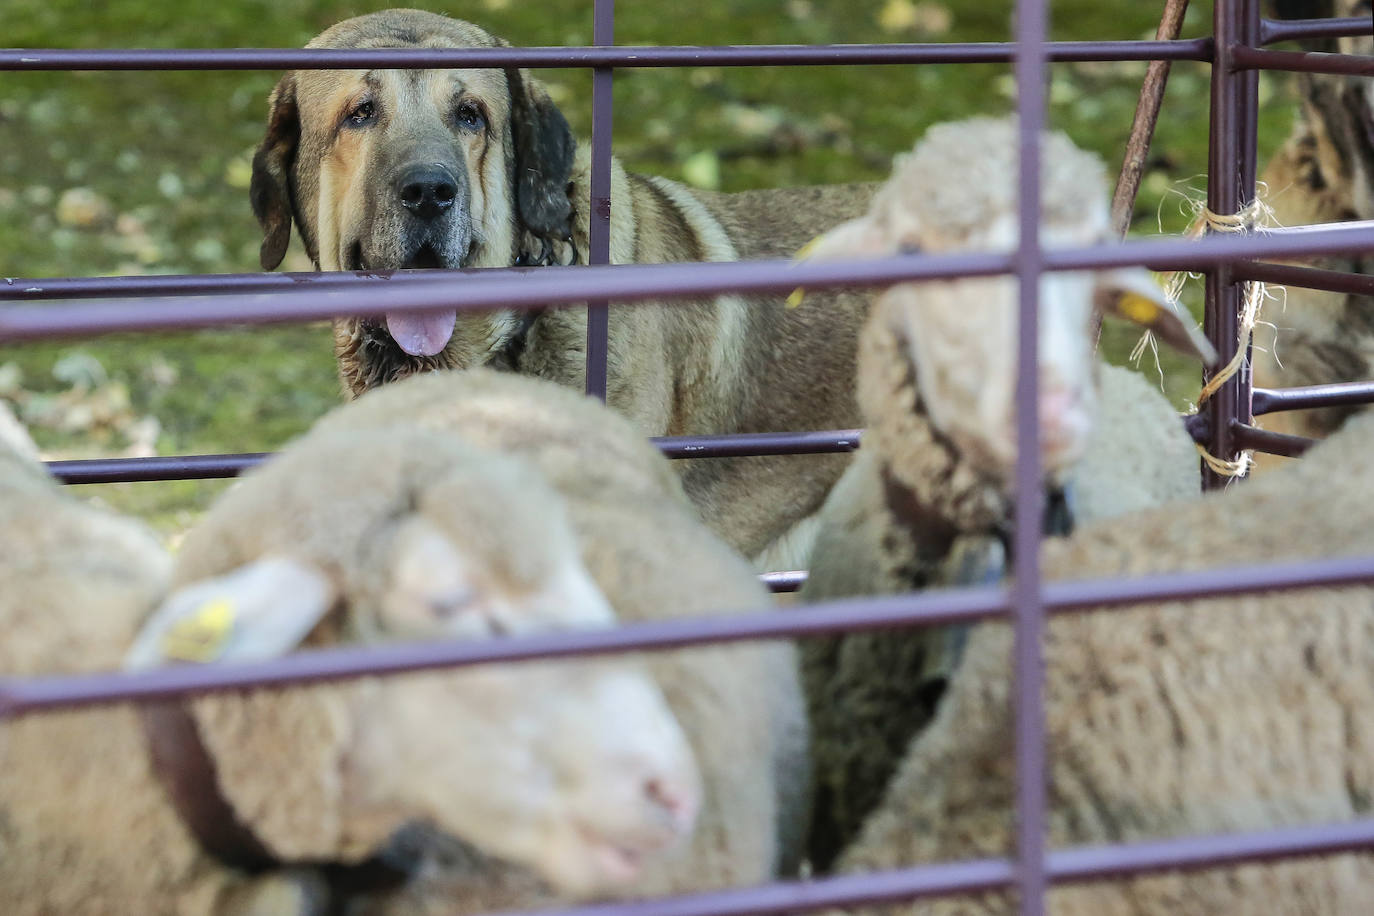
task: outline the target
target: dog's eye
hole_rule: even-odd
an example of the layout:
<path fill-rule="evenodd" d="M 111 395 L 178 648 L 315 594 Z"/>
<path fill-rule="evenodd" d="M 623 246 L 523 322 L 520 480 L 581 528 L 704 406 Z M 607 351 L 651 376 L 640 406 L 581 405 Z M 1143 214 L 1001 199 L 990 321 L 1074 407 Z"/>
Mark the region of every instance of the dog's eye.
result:
<path fill-rule="evenodd" d="M 476 132 L 484 129 L 486 125 L 486 118 L 480 106 L 472 101 L 464 101 L 458 105 L 455 114 L 456 121 L 462 127 L 468 130 Z"/>
<path fill-rule="evenodd" d="M 375 107 L 371 101 L 364 101 L 356 106 L 345 118 L 345 125 L 353 127 L 361 127 L 372 123 L 375 118 Z"/>

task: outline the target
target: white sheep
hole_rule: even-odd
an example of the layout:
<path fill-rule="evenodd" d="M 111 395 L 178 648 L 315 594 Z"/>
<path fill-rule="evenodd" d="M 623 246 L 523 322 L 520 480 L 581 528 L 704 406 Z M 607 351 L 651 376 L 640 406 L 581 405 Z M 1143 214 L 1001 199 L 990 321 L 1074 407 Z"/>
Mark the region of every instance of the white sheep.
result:
<path fill-rule="evenodd" d="M 620 416 L 575 392 L 522 376 L 477 370 L 423 375 L 377 389 L 330 414 L 265 471 L 229 495 L 187 539 L 177 563 L 177 582 L 190 584 L 281 553 L 305 560 L 355 604 L 384 606 L 388 594 L 440 596 L 530 579 L 551 538 L 574 550 L 620 621 L 633 621 L 765 607 L 770 600 L 749 565 L 697 520 L 669 463 Z M 701 809 L 690 841 L 642 860 L 633 879 L 597 892 L 643 894 L 746 884 L 795 868 L 806 814 L 806 727 L 793 649 L 783 643 L 714 646 L 652 655 L 643 660 L 685 732 L 701 776 Z M 532 906 L 527 882 L 496 880 L 471 866 L 471 851 L 528 865 L 545 862 L 556 839 L 546 828 L 529 834 L 535 855 L 520 846 L 520 810 L 493 817 L 492 787 L 450 779 L 453 798 L 467 797 L 468 821 L 460 803 L 437 822 L 443 833 L 462 841 L 461 866 L 449 867 L 446 841 L 428 844 L 420 879 L 397 894 L 357 902 L 384 912 L 469 912 L 495 905 Z M 454 764 L 484 754 L 501 755 L 499 733 L 482 739 L 442 704 L 415 705 L 408 722 L 443 725 L 453 744 L 424 769 L 376 763 L 421 794 L 451 770 L 487 775 L 490 768 L 510 770 L 512 787 L 532 791 L 544 782 L 535 759 Z M 351 851 L 353 836 L 272 823 L 264 810 L 276 793 L 250 769 L 225 777 L 225 791 L 240 809 L 265 812 L 253 826 L 294 857 L 331 860 Z M 428 531 L 399 553 L 396 582 L 370 581 L 354 543 L 418 504 L 421 509 L 447 499 L 443 537 Z M 494 455 L 533 482 L 520 487 L 446 485 L 454 460 L 438 443 Z M 569 768 L 581 759 L 573 748 L 611 746 L 615 737 L 569 722 L 536 745 Z M 557 585 L 535 604 L 547 615 L 587 588 L 546 572 L 540 580 Z M 619 798 L 610 791 L 639 792 L 646 783 L 617 770 L 604 776 L 603 816 L 612 817 Z M 476 669 L 469 674 L 533 691 L 532 666 L 507 671 Z M 521 632 L 524 612 L 507 614 L 498 606 L 489 611 L 503 630 Z M 602 859 L 637 848 L 632 833 L 598 852 Z M 231 732 L 206 738 L 218 756 L 242 738 Z M 377 754 L 392 754 L 393 727 L 377 726 Z M 500 730 L 510 701 L 492 698 L 493 729 Z M 569 836 L 564 856 L 576 856 L 587 840 Z M 597 808 L 580 813 L 585 829 L 597 829 Z M 556 807 L 563 792 L 537 796 L 540 807 Z M 314 737 L 304 740 L 300 753 L 319 759 Z M 640 739 L 619 719 L 624 742 Z M 574 708 L 587 701 L 570 692 L 565 704 Z M 564 662 L 565 679 L 583 666 Z M 587 756 L 586 765 L 609 769 L 605 762 Z M 460 746 L 492 744 L 490 751 Z"/>
<path fill-rule="evenodd" d="M 322 914 L 347 888 L 329 881 L 345 866 L 380 856 L 407 870 L 421 865 L 414 832 L 432 824 L 518 866 L 523 884 L 574 899 L 620 888 L 678 851 L 699 807 L 700 783 L 691 750 L 657 685 L 634 658 L 589 662 L 552 662 L 350 681 L 289 690 L 210 695 L 179 704 L 214 767 L 194 791 L 221 795 L 229 807 L 216 832 L 237 819 L 279 869 L 255 880 L 220 863 L 192 837 L 185 808 L 170 802 L 175 784 L 159 777 L 151 755 L 183 752 L 162 725 L 144 725 L 164 740 L 151 748 L 136 711 L 123 706 L 28 717 L 6 725 L 0 748 L 0 911 L 7 913 Z M 5 675 L 74 672 L 128 665 L 267 658 L 304 645 L 448 638 L 610 625 L 615 615 L 584 567 L 557 496 L 532 467 L 433 432 L 410 429 L 379 441 L 334 432 L 311 437 L 229 491 L 187 540 L 172 581 L 181 586 L 150 616 L 167 580 L 166 558 L 149 539 L 121 552 L 119 524 L 69 502 L 49 481 L 22 479 L 32 498 L 0 492 L 7 523 L 0 552 L 0 618 L 5 628 Z"/>
<path fill-rule="evenodd" d="M 994 551 L 1009 522 L 1016 442 L 1015 405 L 1018 299 L 1012 278 L 964 278 L 894 286 L 879 296 L 860 340 L 857 387 L 867 426 L 861 450 L 824 505 L 802 600 L 898 592 L 931 584 L 959 536 L 978 536 Z M 1105 309 L 1141 321 L 1167 340 L 1208 358 L 1211 349 L 1170 307 L 1145 270 L 1048 274 L 1041 280 L 1039 399 L 1042 465 L 1047 475 L 1070 489 L 1076 519 L 1101 517 L 1198 493 L 1198 456 L 1175 410 L 1140 375 L 1100 364 L 1094 353 L 1094 309 Z M 814 865 L 824 868 L 874 805 L 911 736 L 928 722 L 942 682 L 957 656 L 963 628 L 858 635 L 807 641 L 802 652 L 812 724 L 817 798 L 811 849 Z M 1007 248 L 1015 243 L 1016 124 L 1011 120 L 981 118 L 934 127 L 898 165 L 865 217 L 839 227 L 818 242 L 812 256 Z M 1102 163 L 1057 133 L 1043 136 L 1042 240 L 1047 246 L 1086 245 L 1104 240 L 1110 234 Z M 1093 418 L 1100 410 L 1110 419 L 1094 434 Z"/>
<path fill-rule="evenodd" d="M 1292 135 L 1269 162 L 1261 178 L 1260 196 L 1272 209 L 1273 222 L 1284 226 L 1317 225 L 1374 217 L 1374 79 L 1363 76 L 1302 73 L 1296 78 L 1301 104 Z M 1261 319 L 1273 325 L 1257 329 L 1252 357 L 1256 386 L 1287 387 L 1374 379 L 1370 325 L 1374 317 L 1374 300 L 1369 296 L 1294 288 L 1274 289 Z M 1347 406 L 1270 414 L 1259 420 L 1264 429 L 1316 437 L 1331 433 L 1358 407 Z M 1369 273 L 1369 258 L 1356 255 L 1332 255 L 1299 264 L 1352 273 Z M 1330 42 L 1341 53 L 1374 55 L 1374 37 L 1367 33 Z M 1369 15 L 1368 4 L 1357 0 L 1336 0 L 1326 12 L 1342 16 Z M 1283 458 L 1257 455 L 1258 470 L 1284 463 Z M 1297 15 L 1320 15 L 1320 11 L 1308 10 Z"/>
<path fill-rule="evenodd" d="M 1157 604 L 1052 617 L 1045 642 L 1050 846 L 1089 845 L 1335 822 L 1370 816 L 1374 789 L 1374 592 L 1364 586 Z M 1374 508 L 1367 491 L 1374 478 L 1374 416 L 1362 414 L 1296 464 L 1246 484 L 1244 490 L 1088 524 L 1067 539 L 1047 542 L 1042 560 L 1046 579 L 1116 577 L 1374 553 Z M 1013 747 L 1010 628 L 1002 623 L 977 626 L 932 725 L 913 742 L 879 809 L 840 862 L 846 872 L 1008 853 L 1012 850 Z M 1051 892 L 1051 910 L 1060 916 L 1126 913 L 1352 914 L 1368 912 L 1374 857 L 1364 853 L 1062 887 Z M 893 907 L 904 914 L 1013 913 L 1016 906 L 1002 894 Z"/>
<path fill-rule="evenodd" d="M 25 429 L 11 411 L 5 402 L 0 401 L 0 447 L 6 447 L 14 454 L 31 462 L 37 462 L 40 456 L 37 448 Z"/>

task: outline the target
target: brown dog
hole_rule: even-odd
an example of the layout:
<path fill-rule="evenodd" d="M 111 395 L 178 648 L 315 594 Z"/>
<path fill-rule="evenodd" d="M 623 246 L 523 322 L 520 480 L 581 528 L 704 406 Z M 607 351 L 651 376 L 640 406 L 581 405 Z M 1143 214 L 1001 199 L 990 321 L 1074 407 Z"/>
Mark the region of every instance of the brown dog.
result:
<path fill-rule="evenodd" d="M 266 235 L 260 257 L 265 269 L 275 268 L 286 252 L 293 217 L 311 259 L 323 270 L 490 267 L 535 263 L 586 263 L 590 174 L 566 122 L 538 82 L 519 69 L 448 70 L 298 71 L 286 74 L 273 92 L 267 134 L 254 160 L 251 200 Z M 801 309 L 787 310 L 780 296 L 725 295 L 677 304 L 612 307 L 610 315 L 608 403 L 629 416 L 647 436 L 844 428 L 858 425 L 852 390 L 855 337 L 868 303 L 864 295 L 815 293 Z M 613 164 L 611 260 L 617 264 L 789 257 L 818 233 L 863 211 L 874 187 L 838 186 L 724 194 L 695 191 L 673 181 L 629 174 Z M 544 377 L 573 387 L 584 385 L 586 310 L 569 307 L 526 315 L 510 310 L 431 317 L 388 315 L 369 320 L 341 319 L 335 323 L 336 352 L 344 386 L 352 395 L 416 372 L 487 365 Z M 815 511 L 846 463 L 844 455 L 676 461 L 688 493 L 706 520 L 743 553 L 757 557 Z M 502 47 L 505 42 L 468 23 L 414 10 L 393 10 L 347 20 L 321 33 L 309 47 Z M 804 530 L 770 562 L 798 562 L 807 550 Z"/>
<path fill-rule="evenodd" d="M 1301 73 L 1296 76 L 1301 105 L 1293 133 L 1262 174 L 1261 196 L 1273 207 L 1276 222 L 1285 226 L 1374 219 L 1374 78 L 1351 75 Z M 1254 383 L 1261 387 L 1287 387 L 1374 379 L 1374 297 L 1289 287 L 1266 305 L 1262 320 L 1273 323 L 1273 329 L 1260 328 L 1255 334 Z M 1357 407 L 1350 406 L 1271 414 L 1259 421 L 1266 429 L 1319 437 L 1333 433 Z M 1371 16 L 1370 0 L 1289 0 L 1278 5 L 1279 13 L 1291 18 Z M 1295 263 L 1348 272 L 1369 273 L 1374 269 L 1372 256 L 1355 254 Z M 1374 35 L 1310 43 L 1311 50 L 1374 55 Z M 1284 463 L 1286 459 L 1257 455 L 1258 470 Z"/>

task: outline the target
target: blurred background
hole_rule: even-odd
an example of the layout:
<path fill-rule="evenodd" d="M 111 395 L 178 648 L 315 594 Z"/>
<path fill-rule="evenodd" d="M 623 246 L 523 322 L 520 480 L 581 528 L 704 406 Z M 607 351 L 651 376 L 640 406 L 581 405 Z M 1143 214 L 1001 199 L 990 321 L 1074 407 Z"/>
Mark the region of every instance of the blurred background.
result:
<path fill-rule="evenodd" d="M 247 201 L 250 159 L 265 124 L 267 96 L 279 73 L 3 73 L 0 83 L 0 275 L 17 278 L 256 271 L 260 235 Z M 1008 65 L 943 65 L 931 66 L 622 70 L 615 72 L 615 152 L 629 168 L 723 190 L 884 178 L 894 154 L 908 149 L 931 122 L 1010 110 L 1016 90 Z M 0 398 L 12 403 L 49 458 L 271 450 L 340 401 L 327 327 L 318 324 L 0 346 Z M 826 43 L 1009 40 L 1011 0 L 698 0 L 676 3 L 623 0 L 616 9 L 616 41 L 622 44 Z M 369 0 L 247 0 L 205 5 L 151 0 L 6 0 L 6 46 L 35 48 L 156 47 L 297 47 L 337 20 L 393 5 Z M 1133 235 L 1180 232 L 1205 191 L 1209 67 L 1176 62 L 1134 218 Z M 1051 124 L 1103 157 L 1113 178 L 1119 168 L 1145 63 L 1052 64 Z M 592 40 L 591 0 L 435 0 L 425 8 L 475 22 L 518 45 L 576 45 Z M 1052 0 L 1053 39 L 1152 39 L 1164 0 Z M 83 495 L 143 516 L 167 536 L 184 528 L 226 482 L 184 482 L 82 486 Z M 1289 75 L 1260 73 L 1260 162 L 1264 162 L 1289 131 L 1296 105 Z M 590 130 L 590 71 L 551 70 L 539 73 L 580 137 Z M 1199 387 L 1195 368 L 1174 362 L 1157 369 L 1147 354 L 1148 370 L 1184 409 Z M 1110 325 L 1103 336 L 1107 358 L 1124 363 L 1137 334 Z M 1183 37 L 1210 32 L 1211 3 L 1192 4 Z M 283 269 L 312 269 L 295 241 Z M 1200 283 L 1192 283 L 1186 301 L 1198 310 Z"/>

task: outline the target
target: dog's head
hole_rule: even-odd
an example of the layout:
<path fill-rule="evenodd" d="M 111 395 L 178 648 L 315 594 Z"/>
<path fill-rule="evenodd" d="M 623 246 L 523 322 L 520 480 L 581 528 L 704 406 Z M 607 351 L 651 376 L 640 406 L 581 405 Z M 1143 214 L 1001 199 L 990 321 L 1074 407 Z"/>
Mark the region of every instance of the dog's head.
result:
<path fill-rule="evenodd" d="M 1302 73 L 1296 78 L 1302 105 L 1294 140 L 1301 164 L 1299 183 L 1336 204 L 1330 211 L 1330 219 L 1369 219 L 1374 216 L 1374 79 L 1362 75 Z M 1301 44 L 1306 50 L 1368 56 L 1374 54 L 1374 33 L 1370 33 L 1371 0 L 1275 0 L 1275 11 L 1280 18 L 1291 19 L 1340 17 L 1366 20 L 1365 33 L 1338 38 L 1304 40 Z M 1283 193 L 1283 186 L 1271 188 L 1271 193 Z"/>
<path fill-rule="evenodd" d="M 294 220 L 310 258 L 323 270 L 373 270 L 509 266 L 570 237 L 572 214 L 568 185 L 576 143 L 564 118 L 538 83 L 518 69 L 305 70 L 288 73 L 272 92 L 267 133 L 254 158 L 250 199 L 264 233 L 260 262 L 269 271 L 282 262 Z M 344 381 L 354 393 L 426 369 L 480 365 L 491 361 L 519 326 L 519 316 L 507 311 L 487 314 L 429 316 L 392 315 L 336 322 L 336 348 Z M 343 21 L 314 38 L 307 47 L 343 49 L 500 47 L 506 43 L 467 23 L 416 10 L 391 10 Z"/>

